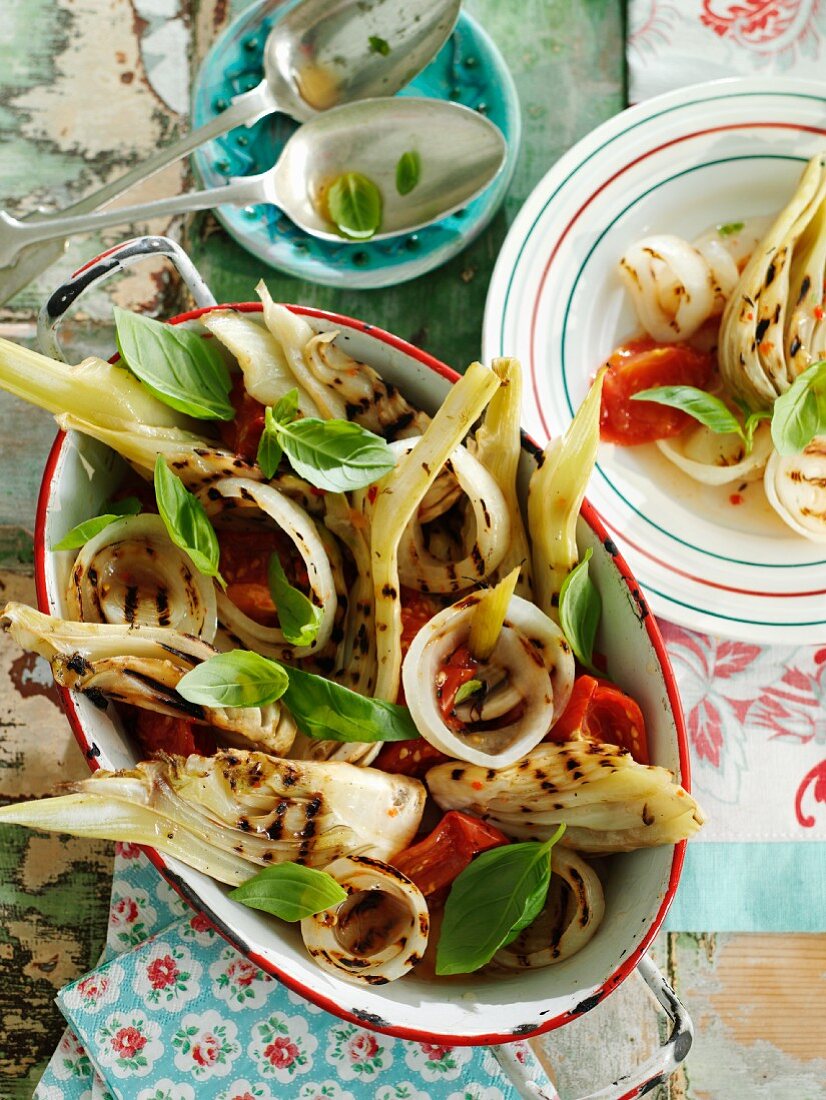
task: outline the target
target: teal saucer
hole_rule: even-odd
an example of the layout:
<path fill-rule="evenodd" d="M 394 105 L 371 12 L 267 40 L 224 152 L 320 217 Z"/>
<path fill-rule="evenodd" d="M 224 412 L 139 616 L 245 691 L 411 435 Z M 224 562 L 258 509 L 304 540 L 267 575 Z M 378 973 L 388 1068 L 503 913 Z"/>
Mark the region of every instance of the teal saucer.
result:
<path fill-rule="evenodd" d="M 299 229 L 276 207 L 265 204 L 245 207 L 217 206 L 214 212 L 227 231 L 241 246 L 271 266 L 316 283 L 353 288 L 374 288 L 401 283 L 438 267 L 461 250 L 488 225 L 502 202 L 513 174 L 519 146 L 521 125 L 517 94 L 510 72 L 492 40 L 475 20 L 462 11 L 451 38 L 430 65 L 400 94 L 453 100 L 481 112 L 500 128 L 509 147 L 504 168 L 488 189 L 464 209 L 423 230 L 374 243 L 342 244 L 318 240 Z M 193 125 L 197 128 L 220 113 L 232 97 L 250 89 L 261 81 L 263 48 L 269 29 L 293 4 L 287 0 L 259 0 L 232 23 L 213 45 L 196 78 L 193 93 Z M 277 113 L 249 127 L 240 127 L 196 150 L 192 159 L 203 186 L 221 186 L 229 177 L 255 174 L 271 168 L 297 123 Z"/>

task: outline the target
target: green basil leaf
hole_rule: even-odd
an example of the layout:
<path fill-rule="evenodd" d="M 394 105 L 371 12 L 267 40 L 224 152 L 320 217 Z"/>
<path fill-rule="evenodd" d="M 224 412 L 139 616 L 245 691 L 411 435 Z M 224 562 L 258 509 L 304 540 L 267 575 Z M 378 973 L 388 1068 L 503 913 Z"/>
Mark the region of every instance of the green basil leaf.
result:
<path fill-rule="evenodd" d="M 481 681 L 477 679 L 470 679 L 461 685 L 456 692 L 454 699 L 454 706 L 460 704 L 473 695 L 478 693 L 482 689 L 483 685 Z"/>
<path fill-rule="evenodd" d="M 551 876 L 550 851 L 566 829 L 562 824 L 548 841 L 516 843 L 489 850 L 476 857 L 455 879 L 447 899 L 437 952 L 436 973 L 440 975 L 471 973 L 489 962 L 500 948 L 510 942 L 539 915 L 545 901 Z"/>
<path fill-rule="evenodd" d="M 216 534 L 199 500 L 185 488 L 182 482 L 168 467 L 162 456 L 158 455 L 154 471 L 154 484 L 156 500 L 161 518 L 172 541 L 186 552 L 199 572 L 207 576 L 215 577 L 223 586 L 223 581 L 218 571 L 220 550 Z"/>
<path fill-rule="evenodd" d="M 678 385 L 660 387 L 644 390 L 632 395 L 633 400 L 649 401 L 676 408 L 686 413 L 714 432 L 720 434 L 735 433 L 745 438 L 741 427 L 737 419 L 719 398 L 695 387 Z"/>
<path fill-rule="evenodd" d="M 258 465 L 267 479 L 273 478 L 278 468 L 283 452 L 277 436 L 272 407 L 265 407 L 265 425 L 259 443 L 256 459 Z"/>
<path fill-rule="evenodd" d="M 826 434 L 826 360 L 821 360 L 810 367 L 795 379 L 788 391 L 775 400 L 771 427 L 772 439 L 779 454 L 790 455 L 802 452 L 816 435 Z"/>
<path fill-rule="evenodd" d="M 140 501 L 137 497 L 131 496 L 117 501 L 110 501 L 107 505 L 106 509 L 107 513 L 122 517 L 138 515 L 142 511 L 142 506 Z"/>
<path fill-rule="evenodd" d="M 355 423 L 339 419 L 325 420 L 314 418 L 302 418 L 291 423 L 275 425 L 278 440 L 296 473 L 318 488 L 335 492 L 343 492 L 367 487 L 394 468 L 395 459 L 385 440 Z"/>
<path fill-rule="evenodd" d="M 271 411 L 271 419 L 276 424 L 286 424 L 295 420 L 298 412 L 299 400 L 298 388 L 294 388 L 286 393 L 276 404 Z"/>
<path fill-rule="evenodd" d="M 379 36 L 371 35 L 368 39 L 368 43 L 370 52 L 377 53 L 383 56 L 388 56 L 391 51 L 389 43 L 384 39 Z"/>
<path fill-rule="evenodd" d="M 243 650 L 235 650 L 225 653 L 220 653 L 197 666 L 182 677 L 177 686 L 178 693 L 189 702 L 211 707 L 232 707 L 243 708 L 264 706 L 277 700 L 285 693 L 288 683 L 288 673 L 281 665 L 254 652 Z"/>
<path fill-rule="evenodd" d="M 753 448 L 754 437 L 757 427 L 761 421 L 772 418 L 772 411 L 762 410 L 755 412 L 748 412 L 745 418 L 743 428 L 743 432 L 746 443 L 746 454 L 750 454 Z"/>
<path fill-rule="evenodd" d="M 286 640 L 295 646 L 309 646 L 316 639 L 322 618 L 322 610 L 313 603 L 307 596 L 289 583 L 277 554 L 273 553 L 270 558 L 268 570 L 269 588 L 278 613 L 279 624 Z"/>
<path fill-rule="evenodd" d="M 249 907 L 270 913 L 285 921 L 294 922 L 341 904 L 348 896 L 343 887 L 327 872 L 290 862 L 283 862 L 263 869 L 246 882 L 229 892 L 229 897 Z"/>
<path fill-rule="evenodd" d="M 203 338 L 195 332 L 179 326 L 170 326 L 115 306 L 117 345 L 123 359 L 130 369 L 158 399 L 175 409 L 196 418 L 230 420 L 234 418 L 235 411 L 228 397 L 231 386 L 229 374 L 216 341 Z"/>
<path fill-rule="evenodd" d="M 307 736 L 344 742 L 400 741 L 418 739 L 419 735 L 408 708 L 380 700 L 362 696 L 330 680 L 295 668 L 289 668 L 289 684 L 283 699 L 301 731 Z"/>
<path fill-rule="evenodd" d="M 421 160 L 418 152 L 412 150 L 403 153 L 396 165 L 396 188 L 399 194 L 403 196 L 411 192 L 419 182 L 421 171 Z"/>
<path fill-rule="evenodd" d="M 382 200 L 380 191 L 374 182 L 360 173 L 348 172 L 338 177 L 331 186 L 327 195 L 327 207 L 331 221 L 343 236 L 358 240 L 366 240 L 373 236 L 381 224 L 382 208 Z"/>
<path fill-rule="evenodd" d="M 593 671 L 593 647 L 601 613 L 601 598 L 589 575 L 589 562 L 593 552 L 589 547 L 582 559 L 566 578 L 561 587 L 559 598 L 559 611 L 560 625 L 576 656 L 582 665 Z"/>
<path fill-rule="evenodd" d="M 735 234 L 741 231 L 744 227 L 744 222 L 740 221 L 734 222 L 717 226 L 718 235 L 724 238 Z"/>
<path fill-rule="evenodd" d="M 121 517 L 116 514 L 108 513 L 84 521 L 73 528 L 60 540 L 51 546 L 51 551 L 61 551 L 83 547 L 92 538 Z"/>

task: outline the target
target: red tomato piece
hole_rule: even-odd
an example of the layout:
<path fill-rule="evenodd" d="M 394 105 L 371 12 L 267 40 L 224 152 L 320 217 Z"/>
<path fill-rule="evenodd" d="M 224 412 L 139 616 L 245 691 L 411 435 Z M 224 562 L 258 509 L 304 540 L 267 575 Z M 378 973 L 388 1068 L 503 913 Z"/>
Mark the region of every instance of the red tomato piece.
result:
<path fill-rule="evenodd" d="M 253 530 L 228 526 L 217 529 L 220 552 L 219 570 L 227 584 L 227 596 L 241 611 L 264 626 L 277 625 L 277 612 L 270 593 L 268 577 L 269 562 L 273 553 L 277 553 L 290 583 L 305 591 L 308 585 L 308 575 L 303 561 L 298 555 L 292 542 L 279 528 L 263 527 Z"/>
<path fill-rule="evenodd" d="M 259 443 L 264 427 L 264 406 L 245 391 L 242 374 L 234 375 L 230 400 L 237 413 L 232 421 L 221 421 L 219 428 L 221 441 L 225 447 L 241 457 L 251 462 L 255 462 Z"/>
<path fill-rule="evenodd" d="M 216 751 L 215 737 L 210 727 L 198 725 L 189 719 L 165 715 L 142 708 L 132 708 L 135 724 L 135 733 L 146 757 L 150 757 L 158 752 L 187 756 L 192 754 L 211 755 Z"/>
<path fill-rule="evenodd" d="M 402 657 L 404 657 L 417 633 L 440 609 L 440 605 L 430 597 L 413 589 L 403 587 L 400 594 L 402 627 L 401 645 Z"/>
<path fill-rule="evenodd" d="M 499 830 L 475 817 L 461 811 L 449 811 L 429 835 L 392 859 L 392 864 L 415 883 L 426 897 L 437 893 L 451 884 L 455 879 L 470 863 L 474 856 L 489 849 L 510 843 L 509 838 Z"/>
<path fill-rule="evenodd" d="M 455 729 L 462 729 L 462 723 L 453 713 L 456 694 L 463 684 L 474 678 L 480 663 L 472 656 L 467 646 L 460 646 L 442 667 L 437 684 L 440 711 L 447 725 Z"/>
<path fill-rule="evenodd" d="M 571 697 L 564 711 L 545 739 L 562 742 L 583 736 L 607 743 L 619 745 L 639 763 L 647 765 L 650 761 L 644 718 L 636 701 L 609 682 L 583 674 L 575 682 Z"/>
<path fill-rule="evenodd" d="M 670 385 L 685 385 L 706 389 L 714 371 L 714 362 L 709 354 L 685 344 L 661 345 L 647 337 L 631 341 L 615 350 L 609 358 L 603 386 L 600 422 L 600 436 L 603 441 L 624 445 L 636 445 L 676 435 L 695 421 L 682 411 L 652 402 L 631 400 L 632 395 L 646 389 Z"/>
<path fill-rule="evenodd" d="M 385 743 L 371 766 L 391 774 L 399 774 L 421 779 L 430 768 L 451 759 L 422 738 L 418 740 Z"/>

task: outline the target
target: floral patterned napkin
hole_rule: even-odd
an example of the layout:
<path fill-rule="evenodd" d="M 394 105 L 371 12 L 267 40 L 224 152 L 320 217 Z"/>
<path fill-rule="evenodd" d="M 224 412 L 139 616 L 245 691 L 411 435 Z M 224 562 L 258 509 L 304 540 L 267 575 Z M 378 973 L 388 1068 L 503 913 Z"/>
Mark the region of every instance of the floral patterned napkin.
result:
<path fill-rule="evenodd" d="M 826 929 L 826 688 L 826 636 L 819 647 L 760 646 L 712 638 L 661 622 L 682 698 L 690 742 L 693 789 L 709 820 L 688 848 L 684 872 L 666 927 L 682 931 L 821 931 Z M 805 62 L 805 75 L 813 76 L 826 60 L 826 5 L 817 0 L 629 0 L 627 54 L 630 102 L 706 80 L 737 76 L 763 76 L 769 85 L 773 76 L 798 71 L 795 66 Z M 767 887 L 766 867 L 770 867 L 771 887 Z"/>
<path fill-rule="evenodd" d="M 108 934 L 102 966 L 60 992 L 57 1001 L 70 1025 L 34 1094 L 34 1100 L 516 1100 L 517 1094 L 490 1051 L 482 1048 L 452 1047 L 393 1039 L 336 1019 L 279 984 L 230 946 L 168 886 L 135 846 L 118 844 Z M 532 1077 L 545 1078 L 528 1045 L 518 1042 L 516 1056 Z"/>

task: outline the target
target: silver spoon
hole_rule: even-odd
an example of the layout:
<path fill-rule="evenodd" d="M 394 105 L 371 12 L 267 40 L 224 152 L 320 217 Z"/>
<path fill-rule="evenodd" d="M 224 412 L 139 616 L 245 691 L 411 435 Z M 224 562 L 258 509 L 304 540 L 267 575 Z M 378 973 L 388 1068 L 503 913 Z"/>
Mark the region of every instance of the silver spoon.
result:
<path fill-rule="evenodd" d="M 32 243 L 150 218 L 209 208 L 227 203 L 234 205 L 269 203 L 278 207 L 300 227 L 313 236 L 341 243 L 342 239 L 325 214 L 325 196 L 330 186 L 342 173 L 359 172 L 378 186 L 382 196 L 382 217 L 372 241 L 417 230 L 464 206 L 489 185 L 503 166 L 506 150 L 505 139 L 497 127 L 477 112 L 455 103 L 426 98 L 401 97 L 365 100 L 326 111 L 299 128 L 288 141 L 274 167 L 263 174 L 232 179 L 226 185 L 134 206 L 73 217 L 33 221 L 18 221 L 0 210 L 0 263 L 10 263 L 21 249 Z M 396 166 L 404 153 L 417 153 L 421 167 L 418 182 L 408 194 L 400 195 L 396 186 Z"/>
<path fill-rule="evenodd" d="M 304 122 L 330 107 L 357 99 L 393 95 L 410 81 L 435 57 L 450 35 L 458 17 L 461 0 L 327 0 L 303 0 L 274 25 L 267 38 L 264 53 L 264 78 L 255 88 L 235 97 L 220 115 L 142 162 L 130 171 L 56 214 L 32 215 L 39 221 L 86 213 L 103 207 L 117 196 L 208 141 L 240 125 L 249 125 L 278 110 Z M 65 241 L 28 249 L 11 271 L 0 271 L 0 302 L 5 301 L 61 256 Z M 262 18 L 277 4 L 273 3 L 262 10 Z"/>

